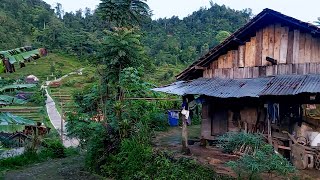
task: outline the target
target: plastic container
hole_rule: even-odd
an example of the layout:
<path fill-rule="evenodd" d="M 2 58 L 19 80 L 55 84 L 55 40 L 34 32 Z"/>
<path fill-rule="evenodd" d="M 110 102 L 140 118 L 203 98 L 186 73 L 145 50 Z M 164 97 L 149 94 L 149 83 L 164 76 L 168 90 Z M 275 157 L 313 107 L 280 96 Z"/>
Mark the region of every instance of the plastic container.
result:
<path fill-rule="evenodd" d="M 320 133 L 318 132 L 309 132 L 309 138 L 311 147 L 319 147 L 320 145 Z"/>
<path fill-rule="evenodd" d="M 168 113 L 168 122 L 171 127 L 174 127 L 179 125 L 179 111 L 175 110 L 169 110 Z"/>

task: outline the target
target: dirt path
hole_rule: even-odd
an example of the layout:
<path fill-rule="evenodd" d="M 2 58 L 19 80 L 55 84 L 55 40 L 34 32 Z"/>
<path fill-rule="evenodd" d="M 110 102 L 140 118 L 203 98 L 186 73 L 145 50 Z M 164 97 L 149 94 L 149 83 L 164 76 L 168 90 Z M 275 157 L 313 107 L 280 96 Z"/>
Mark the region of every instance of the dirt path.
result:
<path fill-rule="evenodd" d="M 80 156 L 75 156 L 77 157 L 73 157 L 62 159 L 53 160 L 42 163 L 37 164 L 27 168 L 20 170 L 11 171 L 4 175 L 4 179 L 7 180 L 79 180 L 83 179 L 88 180 L 94 180 L 103 179 L 99 177 L 86 172 L 84 165 L 84 158 Z"/>

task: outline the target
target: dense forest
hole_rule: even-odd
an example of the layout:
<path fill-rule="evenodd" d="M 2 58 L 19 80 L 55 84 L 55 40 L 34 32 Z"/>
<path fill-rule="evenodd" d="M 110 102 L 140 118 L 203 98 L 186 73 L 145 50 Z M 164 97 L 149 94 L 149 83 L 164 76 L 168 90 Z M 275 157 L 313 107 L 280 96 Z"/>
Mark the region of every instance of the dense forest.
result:
<path fill-rule="evenodd" d="M 110 24 L 100 18 L 98 11 L 87 8 L 73 12 L 64 12 L 63 8 L 60 3 L 53 7 L 40 0 L 1 0 L 0 13 L 0 20 L 2 25 L 0 28 L 0 49 L 4 50 L 26 45 L 32 45 L 35 47 L 45 47 L 54 52 L 64 52 L 72 55 L 76 55 L 79 59 L 92 61 L 98 57 L 97 52 L 104 34 L 104 30 L 110 28 Z M 148 18 L 141 22 L 142 43 L 145 45 L 145 49 L 153 65 L 158 66 L 164 66 L 171 65 L 180 67 L 179 70 L 205 53 L 212 47 L 216 45 L 248 21 L 252 15 L 250 9 L 239 11 L 234 10 L 227 7 L 211 3 L 211 7 L 207 8 L 202 8 L 187 17 L 180 19 L 175 16 L 168 18 L 153 20 Z M 160 79 L 172 78 L 177 71 L 174 71 L 165 69 Z"/>

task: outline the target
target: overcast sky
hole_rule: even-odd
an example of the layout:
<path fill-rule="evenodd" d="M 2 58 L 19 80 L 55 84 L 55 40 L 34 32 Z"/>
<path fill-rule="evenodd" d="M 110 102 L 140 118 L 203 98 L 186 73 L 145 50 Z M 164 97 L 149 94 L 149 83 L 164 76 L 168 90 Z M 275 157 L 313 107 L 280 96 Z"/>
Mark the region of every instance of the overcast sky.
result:
<path fill-rule="evenodd" d="M 251 8 L 254 14 L 257 14 L 265 8 L 270 8 L 279 11 L 284 14 L 297 18 L 304 21 L 312 22 L 316 20 L 320 15 L 320 1 L 318 0 L 212 0 L 220 5 L 224 4 L 229 7 L 234 9 L 241 10 L 245 8 Z M 188 15 L 197 10 L 201 7 L 209 7 L 209 0 L 148 0 L 148 3 L 154 14 L 153 19 L 164 17 L 171 17 L 174 15 L 178 16 L 182 18 Z M 99 4 L 100 0 L 44 0 L 51 5 L 55 5 L 58 1 L 62 4 L 65 11 L 73 11 L 77 10 L 81 8 L 83 9 L 86 7 L 93 9 Z"/>

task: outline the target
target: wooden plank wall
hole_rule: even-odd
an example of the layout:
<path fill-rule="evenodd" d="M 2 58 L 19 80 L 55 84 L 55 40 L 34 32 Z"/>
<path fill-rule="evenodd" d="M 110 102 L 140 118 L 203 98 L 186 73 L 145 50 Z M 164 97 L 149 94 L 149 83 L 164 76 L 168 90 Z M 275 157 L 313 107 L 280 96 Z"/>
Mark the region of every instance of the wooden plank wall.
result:
<path fill-rule="evenodd" d="M 267 66 L 251 67 L 237 68 L 238 67 L 231 68 L 215 69 L 205 70 L 208 72 L 210 71 L 210 73 L 205 73 L 204 72 L 205 78 L 211 78 L 215 77 L 224 78 L 238 79 L 245 78 L 251 78 L 264 77 L 277 75 L 292 74 L 303 74 L 301 75 L 310 74 L 320 74 L 320 62 L 315 62 L 317 63 L 313 63 L 291 64 L 282 64 Z"/>
<path fill-rule="evenodd" d="M 265 60 L 267 56 L 276 59 L 278 62 L 278 66 L 282 64 L 293 64 L 316 63 L 320 62 L 320 38 L 315 38 L 309 33 L 300 32 L 299 30 L 290 30 L 289 27 L 281 26 L 281 24 L 273 24 L 257 31 L 255 36 L 250 38 L 244 45 L 240 45 L 237 50 L 230 50 L 225 54 L 217 57 L 203 73 L 203 77 L 224 76 L 231 77 L 230 73 L 227 69 L 239 68 L 239 70 L 232 71 L 232 76 L 239 77 L 237 76 L 246 77 L 251 76 L 251 74 L 266 75 L 274 74 L 274 68 L 268 67 L 262 68 L 267 72 L 265 73 L 261 72 L 253 68 L 248 67 L 252 67 L 271 66 L 271 64 Z M 281 73 L 284 73 L 281 69 Z"/>

